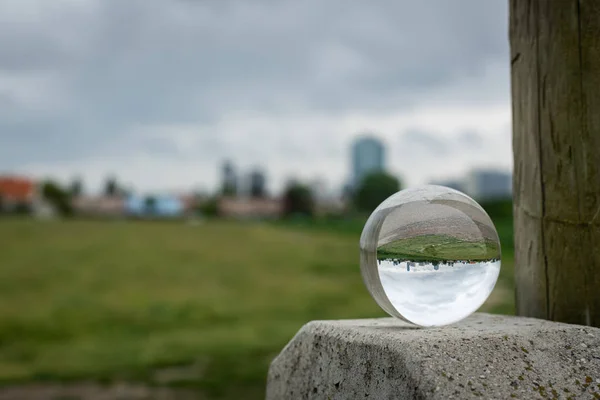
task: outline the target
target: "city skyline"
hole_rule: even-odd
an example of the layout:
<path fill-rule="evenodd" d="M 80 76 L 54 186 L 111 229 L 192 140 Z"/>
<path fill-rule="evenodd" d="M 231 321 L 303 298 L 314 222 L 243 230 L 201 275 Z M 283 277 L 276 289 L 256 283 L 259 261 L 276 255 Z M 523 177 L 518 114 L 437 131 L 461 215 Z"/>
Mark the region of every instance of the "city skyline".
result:
<path fill-rule="evenodd" d="M 357 131 L 376 131 L 388 148 L 388 169 L 410 186 L 465 173 L 473 166 L 512 169 L 509 58 L 506 36 L 507 7 L 505 2 L 458 1 L 451 4 L 438 0 L 426 4 L 388 1 L 376 5 L 359 2 L 304 3 L 284 2 L 268 6 L 263 0 L 250 3 L 226 0 L 218 3 L 177 1 L 152 4 L 142 1 L 87 0 L 80 2 L 34 0 L 16 3 L 0 2 L 0 129 L 0 171 L 55 177 L 65 182 L 78 174 L 92 191 L 101 187 L 106 176 L 113 174 L 143 190 L 186 189 L 190 186 L 214 190 L 219 182 L 219 162 L 233 158 L 240 169 L 247 170 L 259 165 L 269 170 L 270 191 L 278 191 L 291 176 L 305 181 L 320 177 L 331 183 L 348 181 L 347 149 Z"/>
<path fill-rule="evenodd" d="M 40 181 L 47 180 L 55 181 L 67 187 L 77 184 L 82 193 L 88 195 L 99 195 L 105 192 L 108 181 L 114 181 L 120 188 L 130 193 L 161 194 L 189 194 L 196 193 L 205 195 L 220 194 L 239 196 L 249 196 L 253 186 L 257 186 L 269 196 L 280 196 L 291 182 L 299 182 L 312 188 L 315 196 L 327 199 L 341 196 L 350 188 L 356 188 L 362 178 L 371 173 L 379 171 L 387 173 L 401 179 L 403 188 L 431 184 L 446 186 L 462 191 L 473 197 L 499 197 L 512 193 L 512 171 L 498 167 L 475 166 L 458 175 L 443 175 L 417 183 L 406 183 L 405 177 L 396 174 L 388 168 L 386 155 L 388 150 L 384 141 L 373 131 L 363 131 L 355 135 L 347 150 L 347 170 L 342 181 L 329 181 L 326 173 L 305 178 L 298 178 L 298 174 L 290 174 L 275 191 L 272 186 L 269 169 L 259 164 L 254 164 L 246 168 L 240 168 L 234 159 L 225 159 L 215 166 L 217 181 L 211 189 L 191 182 L 179 188 L 155 187 L 150 189 L 141 187 L 134 182 L 123 180 L 118 173 L 110 173 L 103 177 L 99 184 L 91 187 L 81 174 L 62 180 L 50 175 L 32 176 L 15 171 L 0 171 L 0 176 L 12 176 L 29 178 Z"/>

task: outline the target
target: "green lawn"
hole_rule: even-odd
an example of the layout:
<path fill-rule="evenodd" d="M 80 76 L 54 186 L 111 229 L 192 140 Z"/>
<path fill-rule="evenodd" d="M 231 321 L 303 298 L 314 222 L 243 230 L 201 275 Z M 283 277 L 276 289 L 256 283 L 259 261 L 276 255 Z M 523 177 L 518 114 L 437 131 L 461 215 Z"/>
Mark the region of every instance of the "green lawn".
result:
<path fill-rule="evenodd" d="M 282 224 L 264 224 L 212 222 L 193 227 L 184 223 L 152 222 L 67 221 L 39 222 L 27 220 L 0 219 L 0 384 L 7 385 L 49 381 L 133 381 L 153 385 L 192 387 L 207 398 L 262 398 L 268 363 L 305 322 L 315 319 L 378 317 L 383 315 L 363 286 L 358 265 L 358 229 L 338 229 L 339 225 L 289 226 Z M 512 312 L 512 247 L 503 260 L 502 277 L 484 309 L 499 312 Z M 166 379 L 162 373 L 167 366 L 190 366 Z M 350 225 L 362 228 L 362 221 Z"/>

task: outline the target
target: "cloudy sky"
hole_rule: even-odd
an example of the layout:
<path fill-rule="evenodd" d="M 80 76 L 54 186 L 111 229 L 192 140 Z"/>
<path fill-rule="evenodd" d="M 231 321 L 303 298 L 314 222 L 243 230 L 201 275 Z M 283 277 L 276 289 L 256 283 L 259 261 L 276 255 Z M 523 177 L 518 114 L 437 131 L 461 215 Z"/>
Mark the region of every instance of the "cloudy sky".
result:
<path fill-rule="evenodd" d="M 293 0 L 0 0 L 0 171 L 55 177 L 67 181 L 79 174 L 92 190 L 98 187 L 110 173 L 142 190 L 213 188 L 218 180 L 221 161 L 231 158 L 242 171 L 259 165 L 267 170 L 271 189 L 275 192 L 288 177 L 307 179 L 322 177 L 334 188 L 349 177 L 349 146 L 354 137 L 364 131 L 373 131 L 386 142 L 388 167 L 410 185 L 425 183 L 431 179 L 458 176 L 477 165 L 511 169 L 509 61 L 506 0 L 429 0 L 423 1 Z"/>

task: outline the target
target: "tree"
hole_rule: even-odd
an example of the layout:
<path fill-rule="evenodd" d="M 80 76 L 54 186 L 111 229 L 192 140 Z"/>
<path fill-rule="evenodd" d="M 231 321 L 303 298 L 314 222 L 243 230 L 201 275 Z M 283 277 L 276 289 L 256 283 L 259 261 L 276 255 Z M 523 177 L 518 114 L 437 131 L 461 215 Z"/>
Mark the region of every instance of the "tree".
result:
<path fill-rule="evenodd" d="M 369 174 L 365 177 L 357 189 L 354 195 L 354 202 L 356 207 L 361 211 L 371 212 L 383 201 L 387 198 L 401 189 L 400 181 L 395 177 L 384 172 L 377 172 Z"/>
<path fill-rule="evenodd" d="M 257 169 L 251 172 L 250 177 L 250 193 L 251 197 L 257 198 L 261 198 L 266 196 L 266 179 L 265 174 L 261 171 Z"/>
<path fill-rule="evenodd" d="M 238 187 L 237 176 L 236 171 L 234 166 L 230 161 L 226 161 L 223 166 L 222 172 L 223 174 L 222 190 L 221 188 L 222 195 L 227 196 L 236 196 L 238 190 L 237 185 Z"/>
<path fill-rule="evenodd" d="M 314 202 L 312 193 L 309 187 L 298 183 L 293 183 L 287 187 L 284 196 L 284 216 L 297 215 L 297 214 L 311 216 L 314 214 Z"/>
<path fill-rule="evenodd" d="M 81 195 L 83 191 L 83 184 L 81 178 L 75 178 L 72 182 L 69 190 L 70 194 L 72 197 L 76 197 Z"/>
<path fill-rule="evenodd" d="M 226 182 L 224 183 L 221 191 L 223 196 L 227 196 L 228 197 L 237 195 L 237 184 L 234 182 Z"/>
<path fill-rule="evenodd" d="M 218 216 L 219 212 L 218 200 L 217 197 L 212 197 L 204 202 L 199 206 L 199 210 L 204 216 L 209 217 L 213 217 Z"/>
<path fill-rule="evenodd" d="M 157 199 L 153 196 L 147 196 L 144 201 L 145 213 L 152 215 L 156 213 L 156 209 Z"/>
<path fill-rule="evenodd" d="M 71 207 L 69 192 L 54 181 L 49 180 L 42 183 L 42 194 L 43 198 L 49 202 L 60 214 L 64 215 L 68 215 L 72 214 L 72 205 Z"/>
<path fill-rule="evenodd" d="M 107 197 L 111 197 L 118 196 L 120 191 L 115 177 L 112 176 L 106 179 L 105 188 L 104 192 Z"/>
<path fill-rule="evenodd" d="M 31 214 L 32 210 L 32 209 L 31 205 L 27 202 L 23 201 L 18 201 L 14 206 L 13 212 L 18 215 L 27 215 Z"/>

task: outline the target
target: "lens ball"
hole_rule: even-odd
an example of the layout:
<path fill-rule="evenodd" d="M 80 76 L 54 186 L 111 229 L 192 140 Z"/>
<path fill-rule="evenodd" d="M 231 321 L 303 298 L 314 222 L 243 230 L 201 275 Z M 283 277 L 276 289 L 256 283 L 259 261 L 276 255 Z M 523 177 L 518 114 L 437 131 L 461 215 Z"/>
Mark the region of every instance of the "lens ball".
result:
<path fill-rule="evenodd" d="M 361 271 L 365 285 L 379 306 L 390 315 L 420 326 L 441 326 L 459 321 L 477 310 L 486 300 L 495 286 L 499 274 L 501 252 L 499 238 L 493 222 L 481 206 L 467 195 L 451 188 L 433 185 L 429 185 L 400 191 L 386 199 L 370 216 L 363 230 L 360 241 L 361 256 Z"/>

